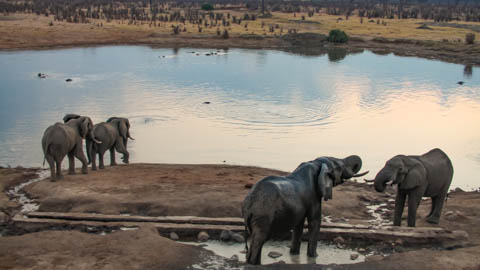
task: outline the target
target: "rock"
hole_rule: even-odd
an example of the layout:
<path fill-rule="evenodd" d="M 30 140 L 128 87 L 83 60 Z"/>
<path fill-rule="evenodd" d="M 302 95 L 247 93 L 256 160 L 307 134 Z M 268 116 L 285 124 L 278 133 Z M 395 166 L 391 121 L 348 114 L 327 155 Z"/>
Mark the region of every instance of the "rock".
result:
<path fill-rule="evenodd" d="M 465 83 L 462 81 L 458 81 L 457 84 L 462 85 Z"/>
<path fill-rule="evenodd" d="M 7 215 L 5 213 L 1 212 L 0 213 L 0 224 L 5 223 L 7 220 Z"/>
<path fill-rule="evenodd" d="M 207 232 L 202 231 L 197 235 L 197 239 L 202 242 L 204 242 L 208 240 L 209 238 L 209 236 Z"/>
<path fill-rule="evenodd" d="M 66 82 L 72 82 L 72 79 L 68 78 L 67 80 L 66 78 Z"/>
<path fill-rule="evenodd" d="M 458 187 L 456 188 L 455 188 L 454 192 L 466 192 L 464 190 Z"/>
<path fill-rule="evenodd" d="M 244 243 L 245 241 L 245 239 L 241 234 L 237 233 L 232 233 L 231 235 L 231 239 L 235 241 L 236 242 L 240 243 Z"/>
<path fill-rule="evenodd" d="M 230 258 L 231 261 L 238 262 L 239 260 L 238 255 L 235 254 L 231 257 Z"/>
<path fill-rule="evenodd" d="M 365 258 L 365 261 L 368 262 L 379 261 L 383 260 L 383 256 L 379 255 L 371 255 L 373 256 L 369 256 Z"/>
<path fill-rule="evenodd" d="M 334 238 L 333 242 L 336 244 L 337 244 L 338 247 L 339 243 L 341 245 L 345 243 L 345 241 L 341 236 L 337 236 L 338 237 Z"/>
<path fill-rule="evenodd" d="M 231 238 L 232 232 L 228 230 L 222 230 L 221 234 L 220 235 L 220 240 L 223 241 L 229 241 Z"/>
<path fill-rule="evenodd" d="M 358 252 L 363 253 L 367 252 L 366 251 L 366 249 L 364 248 L 360 248 L 359 247 Z"/>
<path fill-rule="evenodd" d="M 252 188 L 253 184 L 254 183 L 247 183 L 247 185 L 246 183 L 244 187 L 250 189 L 248 188 Z"/>
<path fill-rule="evenodd" d="M 286 262 L 282 260 L 281 260 L 277 262 L 275 263 L 277 264 L 286 264 Z"/>
<path fill-rule="evenodd" d="M 239 252 L 239 253 L 244 254 L 248 253 L 247 252 L 245 249 L 240 251 Z"/>
<path fill-rule="evenodd" d="M 210 104 L 212 102 L 206 101 L 204 102 L 202 103 L 204 104 Z"/>
<path fill-rule="evenodd" d="M 209 246 L 206 244 L 201 244 L 197 246 L 200 247 L 201 247 L 201 248 Z"/>
<path fill-rule="evenodd" d="M 271 258 L 275 258 L 273 259 L 280 257 L 284 255 L 280 253 L 275 251 L 272 251 L 268 253 L 268 256 Z"/>
<path fill-rule="evenodd" d="M 400 245 L 400 246 L 404 244 L 404 241 L 402 239 L 398 239 L 395 241 L 395 245 Z"/>
<path fill-rule="evenodd" d="M 179 240 L 179 237 L 177 233 L 173 232 L 171 232 L 169 236 L 170 238 L 171 239 L 175 241 Z"/>
<path fill-rule="evenodd" d="M 445 219 L 451 221 L 455 221 L 464 220 L 468 218 L 461 212 L 457 210 L 458 211 L 447 211 L 444 215 Z"/>
<path fill-rule="evenodd" d="M 351 260 L 356 260 L 359 256 L 359 254 L 351 254 L 350 257 Z"/>

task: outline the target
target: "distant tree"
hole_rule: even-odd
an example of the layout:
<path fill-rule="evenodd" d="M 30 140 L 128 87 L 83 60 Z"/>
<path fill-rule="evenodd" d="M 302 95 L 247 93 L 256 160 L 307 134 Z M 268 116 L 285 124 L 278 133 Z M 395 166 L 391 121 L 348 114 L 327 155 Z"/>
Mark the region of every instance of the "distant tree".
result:
<path fill-rule="evenodd" d="M 465 38 L 465 42 L 468 44 L 474 44 L 475 38 L 475 34 L 473 33 L 467 33 Z"/>
<path fill-rule="evenodd" d="M 203 10 L 209 11 L 214 10 L 214 9 L 213 5 L 209 4 L 210 3 L 206 3 L 202 5 L 201 8 Z"/>
<path fill-rule="evenodd" d="M 330 31 L 329 36 L 327 39 L 329 42 L 338 43 L 347 43 L 349 39 L 347 34 L 343 31 L 338 29 L 334 29 Z"/>

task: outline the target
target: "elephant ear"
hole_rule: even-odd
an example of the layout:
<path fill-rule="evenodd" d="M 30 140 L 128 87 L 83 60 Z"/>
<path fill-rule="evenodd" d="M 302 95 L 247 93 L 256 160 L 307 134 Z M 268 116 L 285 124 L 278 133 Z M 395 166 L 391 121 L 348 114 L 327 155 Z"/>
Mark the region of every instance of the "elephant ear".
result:
<path fill-rule="evenodd" d="M 318 188 L 317 192 L 320 196 L 320 200 L 323 197 L 325 201 L 327 201 L 332 198 L 332 186 L 333 184 L 331 178 L 329 177 L 330 171 L 325 163 L 322 163 L 321 166 L 317 181 L 318 183 Z"/>
<path fill-rule="evenodd" d="M 63 118 L 64 123 L 66 123 L 70 120 L 73 119 L 77 119 L 81 117 L 80 115 L 74 114 L 66 114 Z"/>
<path fill-rule="evenodd" d="M 417 164 L 409 170 L 406 173 L 405 177 L 400 177 L 404 179 L 402 179 L 398 181 L 398 187 L 403 190 L 409 190 L 417 187 L 421 185 L 422 181 L 424 180 L 426 176 L 426 172 L 424 167 L 420 164 Z"/>
<path fill-rule="evenodd" d="M 89 130 L 91 127 L 91 120 L 87 117 L 81 117 L 80 120 L 81 120 L 80 125 L 80 129 L 79 129 L 81 137 L 85 139 L 87 134 L 88 134 Z"/>
<path fill-rule="evenodd" d="M 125 143 L 126 140 L 127 142 L 128 134 L 128 130 L 127 125 L 125 120 L 121 119 L 119 119 L 118 123 L 118 127 L 120 134 L 122 137 Z"/>

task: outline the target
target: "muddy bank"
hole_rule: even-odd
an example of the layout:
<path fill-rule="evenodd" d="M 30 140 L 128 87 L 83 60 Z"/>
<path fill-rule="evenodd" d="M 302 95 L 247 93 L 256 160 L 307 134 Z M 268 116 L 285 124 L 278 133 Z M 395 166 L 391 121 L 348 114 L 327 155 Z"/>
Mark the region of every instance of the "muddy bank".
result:
<path fill-rule="evenodd" d="M 150 216 L 174 215 L 181 216 L 240 217 L 240 205 L 249 190 L 249 186 L 267 175 L 283 175 L 287 172 L 254 167 L 215 165 L 132 164 L 113 167 L 107 166 L 105 170 L 90 171 L 88 175 L 69 175 L 55 183 L 45 180 L 31 184 L 25 188 L 28 194 L 40 204 L 40 211 L 143 215 Z M 322 269 L 320 265 L 290 265 L 278 264 L 266 266 L 252 267 L 230 262 L 225 258 L 216 257 L 199 247 L 185 246 L 160 236 L 154 227 L 134 231 L 118 231 L 99 236 L 99 230 L 88 233 L 59 228 L 67 231 L 52 231 L 48 230 L 16 236 L 0 237 L 0 251 L 1 269 L 57 269 L 61 268 L 84 269 L 189 269 L 199 269 L 214 265 L 215 269 L 231 269 L 237 267 L 251 269 Z M 393 241 L 379 247 L 366 247 L 370 251 L 365 262 L 349 265 L 329 265 L 333 269 L 412 269 L 420 266 L 424 269 L 477 269 L 480 264 L 480 193 L 456 191 L 450 194 L 439 225 L 426 224 L 425 218 L 430 208 L 430 200 L 423 200 L 419 209 L 417 227 L 439 227 L 449 230 L 464 230 L 469 234 L 470 242 L 467 246 L 449 247 L 453 250 L 446 250 L 440 246 L 434 245 L 427 248 L 404 247 L 400 241 Z M 376 224 L 385 218 L 390 224 L 395 190 L 389 186 L 387 193 L 379 194 L 369 185 L 352 182 L 334 188 L 333 200 L 325 203 L 323 212 L 328 220 L 353 224 Z M 1 184 L 10 186 L 36 176 L 29 169 L 9 169 L 9 174 L 2 170 Z M 393 254 L 387 257 L 376 255 L 378 250 Z"/>
<path fill-rule="evenodd" d="M 16 202 L 11 200 L 10 196 L 7 196 L 6 191 L 22 183 L 35 178 L 38 176 L 39 168 L 26 168 L 18 167 L 16 168 L 0 168 L 0 223 L 7 221 L 8 217 L 13 215 L 15 211 L 19 209 L 22 206 Z"/>

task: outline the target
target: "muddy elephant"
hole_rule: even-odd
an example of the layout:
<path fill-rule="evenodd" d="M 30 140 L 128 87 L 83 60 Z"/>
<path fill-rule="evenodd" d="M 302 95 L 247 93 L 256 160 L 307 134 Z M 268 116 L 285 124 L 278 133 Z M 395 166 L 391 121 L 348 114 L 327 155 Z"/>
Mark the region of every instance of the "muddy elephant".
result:
<path fill-rule="evenodd" d="M 74 156 L 82 162 L 82 173 L 87 174 L 87 162 L 83 150 L 83 139 L 90 134 L 93 128 L 92 120 L 88 117 L 82 116 L 68 118 L 66 114 L 65 118 L 67 123 L 57 123 L 47 128 L 44 133 L 42 140 L 42 147 L 44 155 L 44 161 L 46 160 L 49 165 L 51 173 L 51 181 L 54 181 L 58 178 L 62 178 L 61 168 L 61 164 L 65 156 L 68 155 L 69 163 L 69 174 L 75 174 L 75 169 Z"/>
<path fill-rule="evenodd" d="M 322 200 L 332 199 L 332 187 L 343 183 L 347 179 L 364 175 L 369 172 L 357 174 L 363 164 L 359 156 L 353 155 L 343 159 L 339 159 L 331 157 L 321 157 L 311 161 L 302 163 L 290 174 L 286 176 L 271 176 L 264 178 L 255 184 L 244 200 L 242 207 L 242 213 L 245 225 L 245 234 L 251 236 L 250 247 L 245 243 L 247 250 L 247 264 L 260 264 L 263 244 L 270 238 L 283 235 L 293 229 L 290 253 L 295 254 L 299 253 L 305 219 L 308 220 L 309 239 L 307 255 L 311 257 L 316 256 L 317 238 L 321 222 L 321 212 Z"/>
<path fill-rule="evenodd" d="M 112 117 L 105 122 L 99 123 L 93 127 L 92 134 L 95 138 L 101 142 L 100 144 L 93 141 L 93 137 L 86 140 L 87 146 L 87 154 L 92 165 L 92 170 L 97 170 L 96 161 L 97 152 L 99 157 L 99 168 L 104 169 L 104 163 L 103 158 L 106 151 L 110 149 L 110 165 L 113 166 L 117 165 L 115 158 L 115 150 L 123 154 L 122 159 L 124 163 L 129 163 L 129 154 L 127 147 L 128 139 L 134 140 L 131 136 L 129 131 L 130 129 L 130 124 L 128 118 Z"/>
<path fill-rule="evenodd" d="M 388 160 L 383 168 L 379 171 L 374 180 L 366 180 L 374 183 L 376 191 L 383 192 L 388 182 L 392 181 L 392 184 L 398 184 L 395 206 L 394 219 L 393 223 L 396 227 L 401 225 L 401 219 L 407 195 L 408 195 L 408 227 L 415 227 L 416 221 L 416 211 L 421 201 L 422 197 L 431 197 L 432 201 L 431 210 L 427 217 L 427 222 L 435 224 L 438 224 L 444 202 L 452 180 L 453 174 L 453 166 L 448 156 L 441 149 L 434 149 L 420 156 L 410 155 L 398 155 Z"/>

